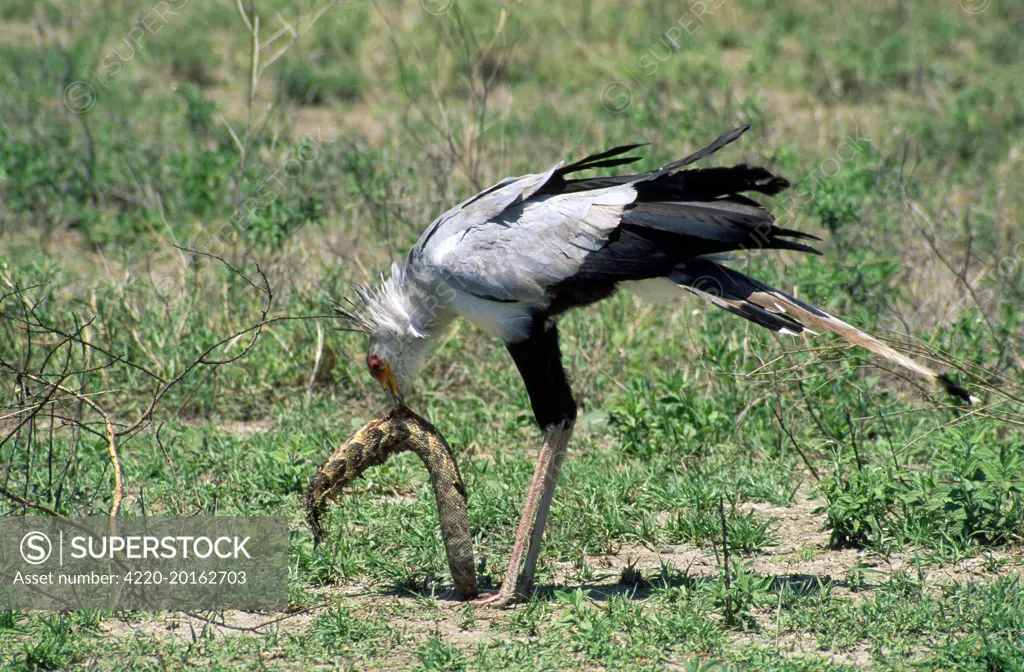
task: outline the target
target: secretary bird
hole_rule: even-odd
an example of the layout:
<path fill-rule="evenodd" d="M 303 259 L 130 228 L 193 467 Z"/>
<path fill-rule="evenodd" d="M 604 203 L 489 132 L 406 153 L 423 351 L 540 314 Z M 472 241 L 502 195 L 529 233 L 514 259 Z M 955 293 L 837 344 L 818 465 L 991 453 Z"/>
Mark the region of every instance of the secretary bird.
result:
<path fill-rule="evenodd" d="M 522 376 L 535 417 L 544 437 L 501 590 L 483 602 L 502 606 L 530 593 L 547 515 L 578 410 L 562 365 L 555 317 L 572 308 L 588 305 L 610 296 L 620 285 L 643 294 L 653 284 L 679 288 L 770 330 L 795 335 L 811 329 L 827 330 L 923 377 L 970 404 L 971 398 L 965 389 L 841 320 L 722 264 L 723 253 L 756 249 L 790 250 L 821 254 L 800 240 L 820 240 L 816 236 L 776 226 L 773 217 L 757 202 L 741 194 L 748 192 L 776 195 L 791 183 L 763 168 L 743 164 L 730 167 L 682 169 L 728 145 L 749 129 L 749 125 L 727 132 L 696 153 L 649 172 L 625 176 L 567 179 L 580 171 L 631 164 L 639 158 L 622 156 L 643 145 L 621 146 L 564 166 L 560 162 L 545 172 L 506 179 L 442 214 L 427 228 L 406 258 L 376 290 L 364 284 L 338 313 L 370 337 L 366 362 L 370 373 L 397 404 L 410 385 L 429 346 L 460 315 L 502 340 Z"/>

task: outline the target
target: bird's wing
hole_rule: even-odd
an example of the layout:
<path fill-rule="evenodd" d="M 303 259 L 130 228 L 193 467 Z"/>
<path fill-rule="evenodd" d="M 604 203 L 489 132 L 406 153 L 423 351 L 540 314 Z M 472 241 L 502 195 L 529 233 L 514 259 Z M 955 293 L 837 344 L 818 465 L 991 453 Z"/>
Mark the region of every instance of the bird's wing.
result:
<path fill-rule="evenodd" d="M 624 145 L 565 166 L 560 163 L 541 173 L 506 179 L 440 216 L 427 230 L 409 253 L 408 268 L 426 282 L 444 280 L 463 291 L 482 298 L 508 302 L 539 302 L 548 287 L 575 277 L 586 259 L 589 265 L 577 280 L 597 280 L 595 273 L 606 279 L 620 280 L 668 271 L 674 265 L 663 260 L 666 234 L 694 254 L 744 248 L 752 234 L 766 228 L 759 246 L 811 250 L 776 237 L 795 233 L 772 226 L 772 219 L 758 203 L 737 195 L 741 191 L 776 193 L 790 184 L 767 171 L 746 166 L 700 171 L 680 171 L 684 167 L 717 151 L 745 133 L 749 125 L 725 133 L 704 149 L 651 172 L 610 178 L 566 179 L 568 174 L 628 164 L 638 159 L 623 156 L 641 145 Z M 644 234 L 590 257 L 604 247 L 611 233 L 623 222 L 642 230 Z"/>
<path fill-rule="evenodd" d="M 587 256 L 603 247 L 609 234 L 619 225 L 624 209 L 636 199 L 636 189 L 629 184 L 578 192 L 547 195 L 534 195 L 558 167 L 546 173 L 529 177 L 530 196 L 510 197 L 512 191 L 524 193 L 516 182 L 495 190 L 463 209 L 441 224 L 433 236 L 424 236 L 415 257 L 417 265 L 432 272 L 453 287 L 481 298 L 505 302 L 535 302 L 542 299 L 547 288 L 574 275 Z"/>
<path fill-rule="evenodd" d="M 424 232 L 412 250 L 412 257 L 420 256 L 426 253 L 434 246 L 473 227 L 486 223 L 514 204 L 522 202 L 534 195 L 561 167 L 561 162 L 542 173 L 505 178 L 493 186 L 448 210 L 437 218 Z"/>

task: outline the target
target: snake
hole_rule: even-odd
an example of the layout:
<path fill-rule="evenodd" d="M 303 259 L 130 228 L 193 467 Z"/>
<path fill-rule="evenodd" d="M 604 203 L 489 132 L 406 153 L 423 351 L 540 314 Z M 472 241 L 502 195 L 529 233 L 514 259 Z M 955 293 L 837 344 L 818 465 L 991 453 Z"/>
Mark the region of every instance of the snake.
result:
<path fill-rule="evenodd" d="M 412 451 L 422 460 L 429 474 L 436 501 L 442 539 L 456 592 L 462 599 L 470 599 L 478 594 L 467 505 L 467 491 L 450 446 L 442 435 L 431 423 L 404 406 L 399 406 L 379 418 L 371 421 L 357 431 L 331 455 L 310 479 L 306 502 L 307 519 L 316 545 L 326 536 L 321 519 L 327 507 L 327 500 L 337 503 L 343 494 L 343 488 L 361 475 L 366 469 L 383 464 L 394 454 Z"/>

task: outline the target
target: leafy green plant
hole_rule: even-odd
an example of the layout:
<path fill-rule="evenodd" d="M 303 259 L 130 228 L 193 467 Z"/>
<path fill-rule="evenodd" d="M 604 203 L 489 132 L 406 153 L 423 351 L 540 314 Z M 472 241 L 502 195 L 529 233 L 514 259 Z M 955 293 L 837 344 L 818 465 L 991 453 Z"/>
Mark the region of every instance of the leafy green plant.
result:
<path fill-rule="evenodd" d="M 722 532 L 717 505 L 698 505 L 689 507 L 676 515 L 673 526 L 670 531 L 670 539 L 707 547 L 721 546 Z M 726 514 L 726 526 L 729 548 L 731 552 L 748 553 L 757 552 L 775 544 L 771 521 L 760 520 L 754 513 L 731 510 Z"/>
<path fill-rule="evenodd" d="M 915 475 L 900 499 L 910 525 L 921 520 L 916 526 L 940 529 L 963 544 L 996 545 L 1024 540 L 1024 480 L 1021 476 L 1024 465 L 1019 444 L 995 444 L 977 441 L 976 437 L 960 435 L 938 440 L 936 447 L 937 453 L 933 469 Z"/>
<path fill-rule="evenodd" d="M 21 612 L 14 610 L 2 610 L 0 613 L 0 629 L 11 629 L 15 627 L 18 621 L 21 616 Z"/>
<path fill-rule="evenodd" d="M 214 127 L 214 121 L 213 117 L 218 111 L 220 106 L 216 103 L 205 98 L 203 90 L 200 86 L 186 82 L 179 85 L 177 92 L 186 104 L 185 116 L 189 128 L 196 137 L 201 140 L 207 136 Z"/>
<path fill-rule="evenodd" d="M 935 447 L 936 456 L 927 470 L 898 471 L 890 466 L 838 464 L 834 472 L 818 484 L 826 503 L 817 510 L 826 514 L 826 529 L 830 529 L 830 545 L 837 548 L 869 546 L 880 550 L 887 540 L 933 546 L 951 542 L 960 548 L 1003 544 L 1017 541 L 1024 537 L 1024 482 L 1021 478 L 1020 450 L 1016 444 L 994 444 L 979 441 L 983 436 L 962 434 L 939 439 Z"/>
<path fill-rule="evenodd" d="M 609 428 L 621 443 L 624 452 L 646 459 L 665 451 L 676 453 L 682 448 L 690 448 L 721 440 L 733 427 L 716 402 L 702 393 L 692 382 L 687 371 L 658 372 L 653 380 L 633 379 L 628 382 L 621 398 L 609 411 Z"/>
<path fill-rule="evenodd" d="M 41 635 L 37 641 L 25 644 L 23 665 L 26 670 L 51 670 L 62 669 L 72 661 L 76 651 L 74 620 L 71 616 L 58 615 L 44 617 L 41 624 Z"/>
<path fill-rule="evenodd" d="M 289 236 L 306 224 L 318 225 L 323 219 L 324 207 L 315 197 L 307 196 L 293 201 L 275 197 L 262 202 L 262 207 L 255 211 L 246 222 L 246 233 L 256 241 L 273 249 L 279 249 Z"/>
<path fill-rule="evenodd" d="M 379 635 L 380 625 L 371 623 L 361 616 L 353 614 L 350 610 L 344 607 L 339 606 L 330 608 L 316 617 L 313 622 L 312 629 L 313 634 L 320 640 L 323 645 L 333 648 L 349 645 L 359 642 L 368 637 Z"/>
<path fill-rule="evenodd" d="M 882 467 L 851 468 L 849 464 L 844 468 L 837 468 L 834 473 L 820 482 L 818 486 L 825 499 L 825 505 L 816 509 L 815 513 L 824 513 L 826 517 L 825 528 L 830 531 L 829 545 L 834 548 L 861 547 L 871 545 L 879 548 L 888 530 L 888 521 L 897 502 L 896 482 L 890 469 Z"/>
<path fill-rule="evenodd" d="M 318 66 L 302 61 L 290 64 L 283 69 L 279 84 L 281 91 L 286 98 L 299 105 L 323 105 L 334 102 L 351 100 L 359 97 L 366 87 L 365 79 L 358 73 L 346 68 Z"/>
<path fill-rule="evenodd" d="M 415 669 L 426 672 L 443 672 L 463 670 L 468 669 L 468 662 L 465 657 L 456 647 L 445 643 L 438 637 L 433 636 L 425 643 L 416 648 L 416 655 L 420 662 L 420 666 Z"/>
<path fill-rule="evenodd" d="M 763 603 L 768 595 L 768 590 L 771 584 L 771 578 L 756 575 L 750 571 L 749 563 L 738 563 L 732 562 L 728 571 L 730 575 L 728 581 L 725 580 L 725 568 L 719 578 L 708 586 L 717 609 L 726 612 L 725 619 L 746 628 L 756 628 L 757 622 L 750 610 L 759 603 Z"/>

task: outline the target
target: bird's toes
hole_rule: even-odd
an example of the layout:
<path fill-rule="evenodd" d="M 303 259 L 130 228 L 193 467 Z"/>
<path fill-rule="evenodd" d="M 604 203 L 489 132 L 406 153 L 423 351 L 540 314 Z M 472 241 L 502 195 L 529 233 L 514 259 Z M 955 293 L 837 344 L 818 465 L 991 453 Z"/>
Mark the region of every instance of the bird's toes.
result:
<path fill-rule="evenodd" d="M 470 602 L 475 607 L 504 608 L 510 606 L 516 602 L 516 596 L 514 592 L 502 590 L 497 593 L 483 594 Z"/>

